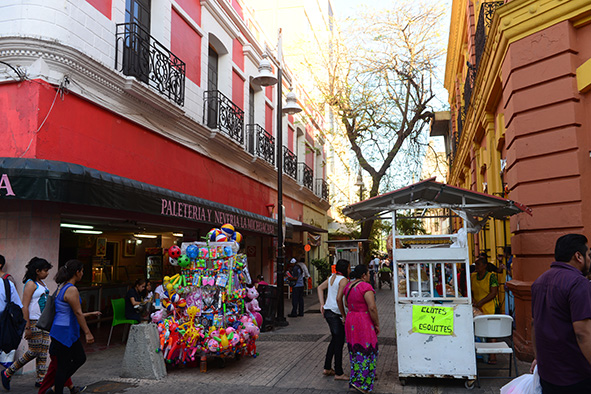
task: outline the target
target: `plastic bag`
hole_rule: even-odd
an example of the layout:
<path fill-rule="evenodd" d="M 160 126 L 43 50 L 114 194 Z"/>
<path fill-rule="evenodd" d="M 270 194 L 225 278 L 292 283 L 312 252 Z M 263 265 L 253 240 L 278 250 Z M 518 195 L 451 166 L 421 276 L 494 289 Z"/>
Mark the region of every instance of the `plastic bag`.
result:
<path fill-rule="evenodd" d="M 505 385 L 501 389 L 501 394 L 542 394 L 542 391 L 540 383 L 540 379 L 538 373 L 537 366 L 535 366 L 533 374 L 524 374 L 514 379 Z"/>

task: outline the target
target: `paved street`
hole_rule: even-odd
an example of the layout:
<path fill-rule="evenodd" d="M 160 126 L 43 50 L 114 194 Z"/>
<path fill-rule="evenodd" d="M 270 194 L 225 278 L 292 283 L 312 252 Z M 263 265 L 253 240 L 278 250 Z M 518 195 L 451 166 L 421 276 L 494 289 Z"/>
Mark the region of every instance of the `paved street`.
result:
<path fill-rule="evenodd" d="M 320 314 L 317 300 L 314 294 L 306 297 L 306 315 L 302 318 L 289 318 L 290 326 L 262 334 L 257 343 L 258 357 L 239 360 L 228 360 L 224 365 L 214 360 L 208 364 L 207 374 L 200 373 L 199 368 L 169 368 L 167 377 L 160 381 L 125 379 L 119 378 L 121 362 L 124 352 L 124 346 L 118 343 L 107 350 L 96 351 L 94 347 L 89 349 L 87 362 L 74 377 L 75 384 L 90 384 L 88 392 L 101 393 L 159 393 L 174 394 L 203 392 L 222 393 L 306 393 L 311 394 L 356 392 L 348 389 L 348 382 L 336 381 L 322 375 L 323 359 L 330 338 L 328 328 Z M 395 338 L 395 319 L 391 291 L 379 290 L 377 296 L 381 327 L 383 331 L 379 337 L 380 351 L 378 366 L 378 379 L 374 393 L 465 393 L 464 381 L 436 379 L 411 379 L 405 387 L 401 386 L 397 376 L 397 368 Z M 34 378 L 32 373 L 13 377 L 11 394 L 34 393 Z M 482 381 L 482 389 L 475 388 L 472 393 L 497 393 L 507 379 L 490 379 Z M 529 364 L 519 362 L 520 373 L 527 371 Z M 344 351 L 345 372 L 349 366 L 346 347 Z M 286 314 L 291 310 L 289 299 L 286 303 Z M 114 334 L 115 341 L 119 343 L 121 336 Z"/>

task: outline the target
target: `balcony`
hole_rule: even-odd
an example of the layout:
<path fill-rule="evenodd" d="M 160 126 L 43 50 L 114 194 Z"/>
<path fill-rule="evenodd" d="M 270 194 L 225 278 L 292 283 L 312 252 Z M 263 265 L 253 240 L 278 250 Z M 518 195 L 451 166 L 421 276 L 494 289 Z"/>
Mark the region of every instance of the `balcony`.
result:
<path fill-rule="evenodd" d="M 128 76 L 132 76 L 149 86 L 180 106 L 184 106 L 185 88 L 185 76 L 186 64 L 144 30 L 137 23 L 123 23 L 116 25 L 116 36 L 115 69 Z"/>
<path fill-rule="evenodd" d="M 300 162 L 299 164 L 298 162 L 298 182 L 302 185 L 306 187 L 311 190 L 313 190 L 313 170 L 305 163 Z"/>
<path fill-rule="evenodd" d="M 297 158 L 295 154 L 287 147 L 283 146 L 283 172 L 288 175 L 297 180 Z"/>
<path fill-rule="evenodd" d="M 466 77 L 464 85 L 464 90 L 463 94 L 464 98 L 464 117 L 469 107 L 473 89 L 476 75 L 476 67 L 467 62 L 467 70 Z"/>
<path fill-rule="evenodd" d="M 494 1 L 492 2 L 483 2 L 480 8 L 476 32 L 475 35 L 475 42 L 476 70 L 478 67 L 483 54 L 489 29 L 491 25 L 495 10 L 504 4 L 504 1 Z"/>
<path fill-rule="evenodd" d="M 250 124 L 246 125 L 247 137 L 247 148 L 250 153 L 261 158 L 274 166 L 275 164 L 275 138 L 258 124 Z"/>
<path fill-rule="evenodd" d="M 315 194 L 319 197 L 327 201 L 328 201 L 329 197 L 329 189 L 328 184 L 325 180 L 321 178 L 317 178 L 316 181 L 316 190 Z"/>
<path fill-rule="evenodd" d="M 239 144 L 244 144 L 244 111 L 219 91 L 214 90 L 204 92 L 204 123 L 211 129 L 218 129 L 222 131 Z"/>

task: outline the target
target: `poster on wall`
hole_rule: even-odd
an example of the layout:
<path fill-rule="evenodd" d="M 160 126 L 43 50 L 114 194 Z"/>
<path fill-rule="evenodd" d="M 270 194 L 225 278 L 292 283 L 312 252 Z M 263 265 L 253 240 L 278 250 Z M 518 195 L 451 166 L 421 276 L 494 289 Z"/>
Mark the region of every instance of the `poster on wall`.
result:
<path fill-rule="evenodd" d="M 133 239 L 129 239 L 124 241 L 123 256 L 126 257 L 134 257 L 136 254 L 136 241 Z"/>
<path fill-rule="evenodd" d="M 103 257 L 106 256 L 107 244 L 107 238 L 97 238 L 97 241 L 95 255 L 99 257 Z"/>

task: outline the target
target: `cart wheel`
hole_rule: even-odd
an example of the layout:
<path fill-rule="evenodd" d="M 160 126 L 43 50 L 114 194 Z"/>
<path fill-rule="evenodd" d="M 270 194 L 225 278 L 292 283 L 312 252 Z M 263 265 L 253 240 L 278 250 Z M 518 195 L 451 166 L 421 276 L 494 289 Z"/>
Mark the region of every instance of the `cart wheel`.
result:
<path fill-rule="evenodd" d="M 406 378 L 401 378 L 399 379 L 401 386 L 406 386 L 407 382 Z"/>
<path fill-rule="evenodd" d="M 466 380 L 465 383 L 465 388 L 469 390 L 472 390 L 475 386 L 475 380 Z"/>

